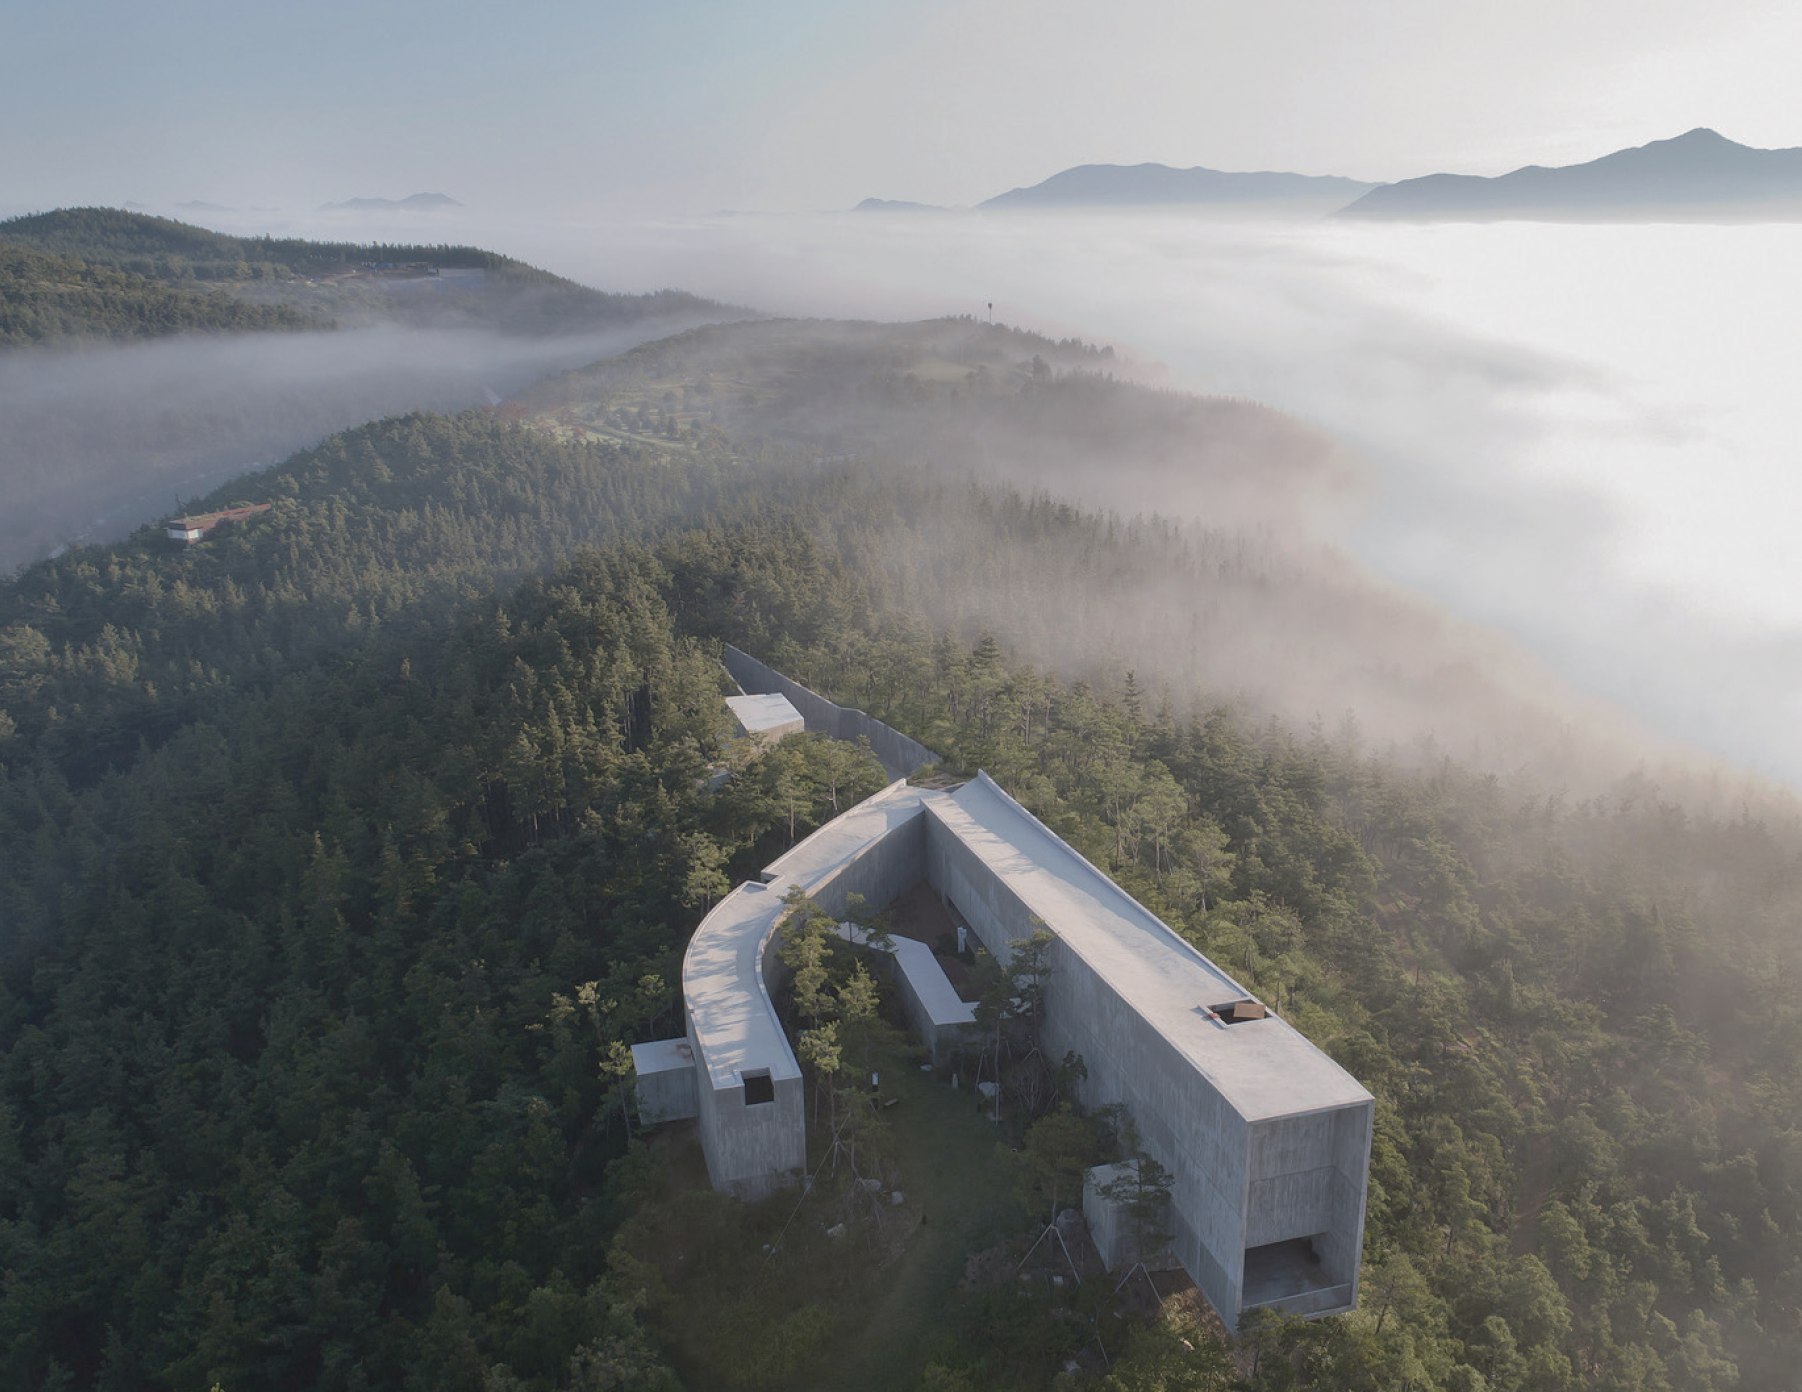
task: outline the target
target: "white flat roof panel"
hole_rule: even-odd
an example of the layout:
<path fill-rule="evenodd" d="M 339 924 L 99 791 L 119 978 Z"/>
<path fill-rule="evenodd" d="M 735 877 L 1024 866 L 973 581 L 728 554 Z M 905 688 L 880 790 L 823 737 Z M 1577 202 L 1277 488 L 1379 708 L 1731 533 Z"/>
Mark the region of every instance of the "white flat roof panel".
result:
<path fill-rule="evenodd" d="M 786 697 L 778 693 L 726 697 L 726 703 L 745 732 L 752 735 L 786 729 L 804 728 L 804 720 L 801 714 Z"/>
<path fill-rule="evenodd" d="M 643 1042 L 630 1046 L 635 1072 L 640 1077 L 692 1069 L 695 1062 L 692 1049 L 684 1036 L 679 1038 Z"/>

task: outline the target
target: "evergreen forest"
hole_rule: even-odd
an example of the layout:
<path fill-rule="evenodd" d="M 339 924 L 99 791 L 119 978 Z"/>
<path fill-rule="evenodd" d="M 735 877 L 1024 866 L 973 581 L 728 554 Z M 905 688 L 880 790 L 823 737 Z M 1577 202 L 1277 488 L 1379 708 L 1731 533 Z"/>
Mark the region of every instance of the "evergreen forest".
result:
<path fill-rule="evenodd" d="M 151 215 L 109 208 L 70 208 L 0 220 L 0 349 L 74 340 L 128 340 L 181 334 L 359 326 L 374 323 L 489 328 L 512 334 L 576 333 L 651 319 L 699 319 L 719 308 L 678 290 L 628 296 L 595 290 L 496 253 L 468 246 L 335 243 L 292 238 L 241 238 Z"/>

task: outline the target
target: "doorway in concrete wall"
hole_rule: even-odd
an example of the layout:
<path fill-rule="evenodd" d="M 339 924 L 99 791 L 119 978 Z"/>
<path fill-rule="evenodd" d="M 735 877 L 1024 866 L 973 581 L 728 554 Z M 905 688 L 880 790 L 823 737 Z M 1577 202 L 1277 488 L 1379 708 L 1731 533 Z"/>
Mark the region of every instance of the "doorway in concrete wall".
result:
<path fill-rule="evenodd" d="M 1242 1304 L 1247 1307 L 1282 1302 L 1332 1289 L 1335 1284 L 1319 1254 L 1317 1239 L 1324 1242 L 1325 1233 L 1247 1248 L 1245 1254 Z"/>

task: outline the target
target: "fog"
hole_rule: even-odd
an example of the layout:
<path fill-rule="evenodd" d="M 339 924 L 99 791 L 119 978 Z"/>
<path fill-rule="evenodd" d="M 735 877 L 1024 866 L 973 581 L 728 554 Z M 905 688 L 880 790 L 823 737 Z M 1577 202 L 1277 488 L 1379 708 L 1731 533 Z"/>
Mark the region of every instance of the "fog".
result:
<path fill-rule="evenodd" d="M 473 330 L 424 330 L 384 327 L 333 332 L 176 338 L 79 350 L 0 353 L 0 573 L 70 542 L 110 540 L 253 468 L 275 463 L 337 430 L 407 410 L 456 410 L 500 399 L 548 372 L 585 363 L 683 326 L 671 321 L 648 321 L 615 331 L 532 340 Z"/>
<path fill-rule="evenodd" d="M 1658 732 L 1793 784 L 1802 782 L 1802 593 L 1791 535 L 1799 488 L 1791 463 L 1799 400 L 1788 378 L 1802 289 L 1787 264 L 1793 229 L 1753 226 L 1225 226 L 1170 217 L 838 215 L 499 232 L 514 251 L 586 279 L 605 273 L 631 287 L 665 283 L 779 312 L 903 317 L 971 312 L 1043 330 L 1114 343 L 1141 365 L 1166 364 L 1172 386 L 1256 399 L 1297 415 L 1342 444 L 1335 477 L 1357 482 L 1316 499 L 1308 523 L 1387 579 L 1518 641 L 1581 691 L 1616 703 Z M 1125 496 L 1106 474 L 1091 495 L 1123 510 L 1158 508 L 1209 519 L 1211 501 L 1172 478 Z"/>
<path fill-rule="evenodd" d="M 1386 582 L 1515 641 L 1584 695 L 1615 704 L 1654 732 L 1802 786 L 1802 596 L 1790 542 L 1795 395 L 1785 378 L 1802 291 L 1785 262 L 1793 230 L 1780 227 L 1230 224 L 1171 216 L 836 214 L 649 222 L 487 221 L 463 213 L 431 234 L 490 246 L 607 290 L 681 289 L 782 314 L 903 318 L 965 313 L 1116 345 L 1128 370 L 1187 389 L 1266 402 L 1317 428 L 1338 450 L 1295 517 Z M 21 545 L 16 497 L 72 535 L 95 526 L 79 506 L 48 511 L 30 499 L 69 495 L 72 475 L 43 461 L 81 457 L 93 471 L 146 470 L 137 521 L 171 501 L 343 424 L 411 406 L 460 406 L 608 348 L 602 341 L 531 345 L 466 336 L 341 335 L 128 349 L 0 366 L 0 413 L 26 423 L 0 443 L 0 470 L 28 481 L 0 503 L 0 547 Z M 1102 467 L 1089 479 L 1062 469 L 1056 486 L 1114 508 L 1231 522 L 1241 503 L 1180 473 Z M 347 225 L 342 217 L 226 226 L 224 231 L 418 239 L 427 229 L 400 216 Z M 80 431 L 70 448 L 45 453 L 19 444 L 32 433 Z M 108 411 L 73 415 L 57 400 L 88 399 L 99 381 Z"/>

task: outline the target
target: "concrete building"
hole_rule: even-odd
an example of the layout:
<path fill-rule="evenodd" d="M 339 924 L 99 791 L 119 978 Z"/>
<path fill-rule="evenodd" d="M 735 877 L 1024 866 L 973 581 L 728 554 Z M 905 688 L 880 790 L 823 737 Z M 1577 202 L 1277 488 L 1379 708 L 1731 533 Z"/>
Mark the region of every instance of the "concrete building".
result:
<path fill-rule="evenodd" d="M 875 940 L 860 926 L 847 922 L 838 925 L 838 937 L 847 942 L 870 948 L 891 962 L 890 978 L 914 1032 L 927 1048 L 934 1065 L 943 1062 L 956 1048 L 976 1043 L 976 1020 L 973 1006 L 961 998 L 927 944 L 907 936 L 892 937 L 886 942 Z"/>
<path fill-rule="evenodd" d="M 635 1074 L 639 1121 L 647 1126 L 694 1117 L 699 1109 L 695 1093 L 694 1053 L 686 1038 L 637 1043 L 631 1047 Z"/>
<path fill-rule="evenodd" d="M 760 694 L 728 697 L 726 703 L 735 721 L 738 734 L 761 745 L 774 744 L 789 734 L 801 732 L 806 726 L 801 714 L 782 694 Z"/>
<path fill-rule="evenodd" d="M 214 512 L 174 518 L 166 523 L 166 534 L 171 539 L 191 544 L 202 540 L 222 525 L 240 522 L 270 509 L 273 505 L 265 503 L 245 506 Z"/>
<path fill-rule="evenodd" d="M 1129 1199 L 1140 1164 L 1133 1159 L 1091 1168 L 1085 1178 L 1082 1213 L 1097 1251 L 1110 1271 L 1126 1271 L 1136 1264 L 1143 1264 L 1148 1271 L 1165 1271 L 1180 1265 L 1167 1239 L 1172 1227 L 1169 1202 L 1158 1205 L 1159 1211 L 1142 1221 L 1134 1220 Z"/>
<path fill-rule="evenodd" d="M 1355 1304 L 1373 1109 L 1371 1095 L 1346 1072 L 1019 805 L 984 774 L 954 790 L 930 790 L 896 782 L 804 840 L 709 912 L 687 949 L 683 980 L 700 1136 L 714 1186 L 755 1197 L 796 1179 L 806 1159 L 802 1075 L 771 1001 L 782 968 L 774 950 L 786 892 L 796 885 L 837 918 L 854 892 L 879 908 L 923 880 L 937 890 L 989 950 L 1003 960 L 1041 925 L 1053 934 L 1044 1041 L 1052 1058 L 1074 1050 L 1087 1066 L 1079 1097 L 1086 1106 L 1123 1105 L 1136 1122 L 1144 1149 L 1171 1173 L 1170 1250 L 1230 1327 L 1248 1307 L 1267 1306 L 1307 1315 L 1344 1311 Z M 662 1068 L 647 1078 L 652 1105 L 665 1108 L 677 1085 Z"/>

